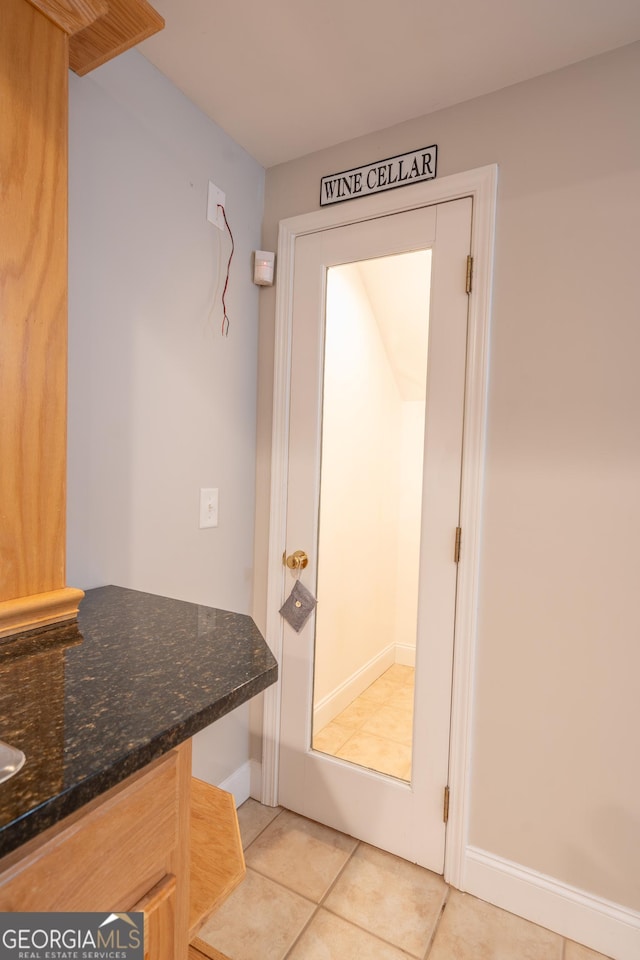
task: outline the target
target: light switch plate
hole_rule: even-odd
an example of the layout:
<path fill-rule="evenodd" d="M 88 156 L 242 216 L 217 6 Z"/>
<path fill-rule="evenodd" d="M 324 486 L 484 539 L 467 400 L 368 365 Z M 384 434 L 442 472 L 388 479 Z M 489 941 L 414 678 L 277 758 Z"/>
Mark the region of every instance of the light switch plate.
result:
<path fill-rule="evenodd" d="M 201 529 L 205 528 L 216 527 L 218 524 L 218 488 L 201 488 L 200 493 L 200 521 L 199 525 Z"/>
<path fill-rule="evenodd" d="M 224 216 L 221 207 L 225 207 L 226 197 L 224 192 L 220 189 L 211 181 L 209 181 L 208 193 L 207 216 L 208 221 L 221 230 L 225 228 Z"/>

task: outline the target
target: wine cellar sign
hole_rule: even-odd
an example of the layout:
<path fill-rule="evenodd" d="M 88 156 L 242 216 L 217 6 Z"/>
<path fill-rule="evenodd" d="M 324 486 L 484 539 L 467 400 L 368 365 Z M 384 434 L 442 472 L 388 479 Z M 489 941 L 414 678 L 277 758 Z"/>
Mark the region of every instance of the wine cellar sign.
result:
<path fill-rule="evenodd" d="M 322 177 L 321 184 L 320 207 L 435 178 L 437 163 L 437 145 L 420 149 L 338 173 Z"/>

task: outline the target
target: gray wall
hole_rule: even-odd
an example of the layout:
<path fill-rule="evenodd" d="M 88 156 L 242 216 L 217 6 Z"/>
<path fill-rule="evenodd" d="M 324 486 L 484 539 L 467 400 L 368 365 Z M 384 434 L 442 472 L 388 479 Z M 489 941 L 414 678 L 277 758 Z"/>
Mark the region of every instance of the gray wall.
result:
<path fill-rule="evenodd" d="M 259 246 L 265 171 L 139 54 L 131 51 L 82 79 L 70 73 L 70 178 L 68 583 L 84 588 L 110 583 L 249 613 L 252 593 L 258 296 L 251 279 L 251 251 Z M 195 771 L 218 783 L 248 759 L 248 707 L 241 708 L 197 738 Z M 231 324 L 228 338 L 221 337 L 221 293 L 231 241 L 205 220 L 208 179 L 226 192 L 228 218 L 236 241 L 227 302 Z M 218 529 L 198 529 L 199 488 L 219 487 L 220 519 Z"/>
<path fill-rule="evenodd" d="M 640 606 L 637 601 L 640 467 L 640 376 L 640 290 L 637 261 L 640 226 L 640 128 L 636 103 L 640 84 L 640 45 L 633 45 L 554 73 L 268 170 L 265 195 L 264 249 L 276 249 L 279 219 L 318 209 L 320 176 L 433 143 L 438 143 L 440 177 L 495 162 L 500 167 L 478 643 L 470 844 L 630 908 L 639 909 L 640 776 L 637 763 L 640 720 Z M 275 290 L 261 293 L 255 617 L 264 627 Z"/>

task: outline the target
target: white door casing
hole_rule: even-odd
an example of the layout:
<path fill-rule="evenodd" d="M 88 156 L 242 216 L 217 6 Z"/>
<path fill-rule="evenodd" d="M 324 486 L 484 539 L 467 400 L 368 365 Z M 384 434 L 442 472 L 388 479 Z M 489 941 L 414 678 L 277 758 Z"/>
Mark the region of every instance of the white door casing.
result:
<path fill-rule="evenodd" d="M 278 276 L 273 427 L 267 639 L 280 663 L 283 646 L 283 624 L 278 612 L 286 585 L 283 574 L 282 553 L 286 523 L 290 378 L 294 251 L 297 238 L 345 224 L 361 222 L 462 197 L 473 198 L 471 249 L 474 259 L 474 288 L 469 302 L 463 455 L 460 518 L 463 534 L 463 552 L 458 574 L 449 767 L 451 802 L 445 862 L 445 879 L 463 889 L 462 869 L 467 830 L 471 710 L 478 570 L 480 500 L 482 485 L 488 368 L 488 339 L 497 167 L 491 166 L 281 222 L 278 255 Z M 280 683 L 265 694 L 264 728 L 263 733 L 262 802 L 277 803 L 278 760 L 281 701 Z"/>

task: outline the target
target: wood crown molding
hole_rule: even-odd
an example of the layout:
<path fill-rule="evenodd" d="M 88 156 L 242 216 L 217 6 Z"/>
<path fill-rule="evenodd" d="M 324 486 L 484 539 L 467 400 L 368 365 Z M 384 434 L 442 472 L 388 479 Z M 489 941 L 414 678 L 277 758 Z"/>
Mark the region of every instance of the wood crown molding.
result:
<path fill-rule="evenodd" d="M 108 0 L 28 0 L 28 2 L 64 31 L 67 35 L 71 36 L 89 26 L 108 12 L 109 6 Z"/>
<path fill-rule="evenodd" d="M 26 630 L 31 630 L 57 623 L 77 617 L 79 604 L 85 593 L 79 589 L 66 587 L 48 592 L 0 602 L 0 638 L 5 638 Z"/>
<path fill-rule="evenodd" d="M 69 46 L 69 67 L 77 74 L 82 76 L 164 28 L 164 20 L 146 0 L 108 0 L 108 10 L 106 14 L 81 31 L 70 37 Z"/>
<path fill-rule="evenodd" d="M 63 31 L 69 38 L 69 67 L 77 74 L 82 76 L 164 28 L 165 20 L 146 0 L 26 0 Z"/>

